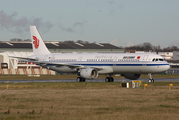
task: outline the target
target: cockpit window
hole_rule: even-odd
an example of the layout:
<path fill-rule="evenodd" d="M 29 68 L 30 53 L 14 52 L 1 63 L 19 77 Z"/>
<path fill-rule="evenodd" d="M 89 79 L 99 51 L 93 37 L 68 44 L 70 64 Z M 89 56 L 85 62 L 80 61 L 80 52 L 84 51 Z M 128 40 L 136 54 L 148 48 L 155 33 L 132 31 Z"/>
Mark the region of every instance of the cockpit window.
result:
<path fill-rule="evenodd" d="M 160 58 L 159 61 L 164 61 L 164 60 Z"/>
<path fill-rule="evenodd" d="M 166 61 L 162 58 L 155 58 L 151 61 Z"/>

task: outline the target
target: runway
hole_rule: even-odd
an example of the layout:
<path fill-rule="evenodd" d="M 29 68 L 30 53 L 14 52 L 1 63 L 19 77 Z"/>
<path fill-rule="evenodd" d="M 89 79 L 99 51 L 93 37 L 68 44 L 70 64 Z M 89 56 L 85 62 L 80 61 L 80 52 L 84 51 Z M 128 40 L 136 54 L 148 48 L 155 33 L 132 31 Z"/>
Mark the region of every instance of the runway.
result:
<path fill-rule="evenodd" d="M 73 79 L 67 80 L 61 80 L 57 79 L 59 80 L 0 80 L 0 83 L 23 83 L 38 82 L 75 82 L 77 81 Z M 173 79 L 154 79 L 156 83 L 157 82 L 162 82 L 175 81 L 179 81 L 179 79 L 177 78 Z M 98 79 L 94 80 L 86 80 L 86 82 L 105 82 L 105 80 L 103 79 Z M 127 82 L 131 82 L 131 80 L 125 79 L 115 79 L 114 82 L 120 82 L 124 81 Z M 137 79 L 140 80 L 143 82 L 148 82 L 148 79 Z"/>

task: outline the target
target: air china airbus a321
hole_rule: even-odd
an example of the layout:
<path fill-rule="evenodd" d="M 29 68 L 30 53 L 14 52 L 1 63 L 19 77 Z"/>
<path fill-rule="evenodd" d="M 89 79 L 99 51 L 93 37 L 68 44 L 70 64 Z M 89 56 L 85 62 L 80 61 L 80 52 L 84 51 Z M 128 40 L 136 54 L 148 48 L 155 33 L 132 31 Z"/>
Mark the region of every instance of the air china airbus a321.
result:
<path fill-rule="evenodd" d="M 75 73 L 79 75 L 79 77 L 75 80 L 78 82 L 85 82 L 86 79 L 90 79 L 92 80 L 97 78 L 99 74 L 104 74 L 110 76 L 105 78 L 105 82 L 113 82 L 114 80 L 112 76 L 116 74 L 120 74 L 126 78 L 131 80 L 135 80 L 139 78 L 141 74 L 149 74 L 149 82 L 154 82 L 154 81 L 151 74 L 157 73 L 164 72 L 168 70 L 170 66 L 169 65 L 160 55 L 147 53 L 138 54 L 136 53 L 52 53 L 48 50 L 41 37 L 36 28 L 36 26 L 30 26 L 31 35 L 33 50 L 34 55 L 27 58 L 29 61 L 35 63 L 35 64 L 54 71 L 61 73 Z"/>

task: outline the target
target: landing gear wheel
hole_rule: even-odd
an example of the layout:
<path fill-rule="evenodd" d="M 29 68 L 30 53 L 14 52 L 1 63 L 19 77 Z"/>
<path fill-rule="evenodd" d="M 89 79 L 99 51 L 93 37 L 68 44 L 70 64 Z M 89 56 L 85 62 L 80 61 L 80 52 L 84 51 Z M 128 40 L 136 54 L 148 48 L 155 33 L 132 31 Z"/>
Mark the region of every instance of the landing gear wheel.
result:
<path fill-rule="evenodd" d="M 112 77 L 110 77 L 110 82 L 114 82 L 114 78 Z"/>
<path fill-rule="evenodd" d="M 85 78 L 78 77 L 76 80 L 78 82 L 85 82 Z"/>
<path fill-rule="evenodd" d="M 147 74 L 149 75 L 149 82 L 154 82 L 154 78 L 153 80 L 152 75 L 151 73 Z"/>
<path fill-rule="evenodd" d="M 154 82 L 154 80 L 153 79 L 149 79 L 149 82 Z"/>
<path fill-rule="evenodd" d="M 105 80 L 105 82 L 110 82 L 110 78 L 108 77 L 106 77 Z"/>
<path fill-rule="evenodd" d="M 85 82 L 85 78 L 82 78 L 82 82 Z"/>
<path fill-rule="evenodd" d="M 81 77 L 79 77 L 75 80 L 78 82 L 81 82 Z"/>
<path fill-rule="evenodd" d="M 105 80 L 105 82 L 113 82 L 114 81 L 113 77 L 106 77 Z"/>

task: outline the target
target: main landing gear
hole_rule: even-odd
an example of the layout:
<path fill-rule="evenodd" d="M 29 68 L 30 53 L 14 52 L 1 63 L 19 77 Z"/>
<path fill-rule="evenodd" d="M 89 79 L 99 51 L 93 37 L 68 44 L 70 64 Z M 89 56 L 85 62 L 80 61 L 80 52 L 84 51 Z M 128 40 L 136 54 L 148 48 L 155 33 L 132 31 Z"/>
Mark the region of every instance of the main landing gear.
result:
<path fill-rule="evenodd" d="M 105 82 L 114 82 L 114 78 L 112 77 L 106 77 L 105 80 Z M 78 82 L 85 82 L 85 78 L 79 77 L 75 80 Z"/>
<path fill-rule="evenodd" d="M 105 80 L 105 82 L 114 82 L 114 78 L 112 77 L 106 77 Z"/>
<path fill-rule="evenodd" d="M 79 77 L 75 80 L 78 82 L 85 82 L 85 78 Z"/>
<path fill-rule="evenodd" d="M 151 73 L 148 74 L 149 78 L 149 82 L 154 82 L 154 78 L 153 80 L 152 75 Z"/>

